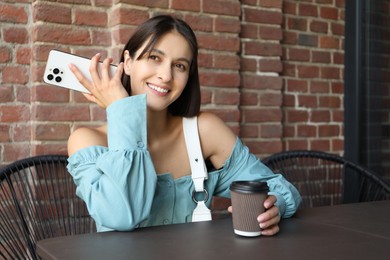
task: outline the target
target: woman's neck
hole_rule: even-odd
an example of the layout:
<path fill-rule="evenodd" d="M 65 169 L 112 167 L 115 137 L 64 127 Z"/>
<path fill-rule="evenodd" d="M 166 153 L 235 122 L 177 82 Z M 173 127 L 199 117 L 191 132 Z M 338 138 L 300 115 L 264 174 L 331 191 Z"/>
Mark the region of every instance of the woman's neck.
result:
<path fill-rule="evenodd" d="M 158 112 L 154 111 L 150 111 L 148 108 L 147 115 L 147 125 L 148 143 L 151 144 L 157 140 L 160 140 L 165 138 L 174 131 L 175 128 L 177 128 L 178 120 L 181 117 L 175 117 L 170 114 L 167 110 L 165 111 L 160 111 Z"/>

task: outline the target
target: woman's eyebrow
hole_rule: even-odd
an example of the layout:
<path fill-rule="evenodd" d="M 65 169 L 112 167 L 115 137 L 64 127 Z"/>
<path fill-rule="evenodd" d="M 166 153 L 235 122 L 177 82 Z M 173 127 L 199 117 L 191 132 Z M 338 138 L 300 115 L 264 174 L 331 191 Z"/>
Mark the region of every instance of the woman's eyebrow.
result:
<path fill-rule="evenodd" d="M 164 56 L 166 56 L 165 52 L 162 51 L 158 49 L 152 49 L 151 52 L 155 52 L 160 54 Z M 176 60 L 181 61 L 183 61 L 189 63 L 187 64 L 191 64 L 191 61 L 189 59 L 182 57 Z"/>

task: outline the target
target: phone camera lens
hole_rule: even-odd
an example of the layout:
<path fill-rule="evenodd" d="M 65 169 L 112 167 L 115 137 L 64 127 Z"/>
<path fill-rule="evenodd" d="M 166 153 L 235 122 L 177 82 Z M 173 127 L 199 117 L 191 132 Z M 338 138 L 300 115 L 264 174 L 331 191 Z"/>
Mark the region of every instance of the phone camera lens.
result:
<path fill-rule="evenodd" d="M 47 79 L 51 81 L 52 79 L 53 81 L 54 76 L 52 74 L 48 74 L 50 75 L 47 75 Z"/>
<path fill-rule="evenodd" d="M 58 76 L 55 78 L 56 83 L 57 82 L 61 82 L 62 78 Z"/>
<path fill-rule="evenodd" d="M 59 74 L 60 70 L 58 68 L 54 68 L 56 69 L 53 69 L 53 73 L 55 74 Z"/>

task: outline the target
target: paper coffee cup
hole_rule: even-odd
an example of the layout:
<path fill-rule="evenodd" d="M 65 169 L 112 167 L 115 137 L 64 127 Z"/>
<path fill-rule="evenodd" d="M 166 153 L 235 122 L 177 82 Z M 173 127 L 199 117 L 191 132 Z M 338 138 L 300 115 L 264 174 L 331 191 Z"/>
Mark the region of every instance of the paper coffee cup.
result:
<path fill-rule="evenodd" d="M 233 226 L 235 234 L 242 236 L 252 237 L 261 235 L 261 230 L 257 218 L 259 215 L 265 211 L 264 202 L 268 195 L 269 188 L 266 182 L 252 181 L 235 181 L 230 185 L 231 197 L 233 212 L 232 216 L 233 220 Z"/>

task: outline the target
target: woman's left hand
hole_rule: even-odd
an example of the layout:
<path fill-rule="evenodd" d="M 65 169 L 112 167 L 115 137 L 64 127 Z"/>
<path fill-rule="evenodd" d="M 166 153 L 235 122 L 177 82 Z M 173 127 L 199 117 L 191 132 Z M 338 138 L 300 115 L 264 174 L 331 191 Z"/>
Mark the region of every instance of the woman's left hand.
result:
<path fill-rule="evenodd" d="M 274 235 L 279 232 L 279 225 L 278 225 L 280 221 L 279 210 L 275 205 L 277 199 L 275 196 L 271 195 L 267 197 L 267 198 L 264 202 L 265 212 L 259 215 L 257 219 L 259 223 L 260 228 L 262 229 L 261 234 L 266 236 L 270 236 Z"/>
<path fill-rule="evenodd" d="M 275 196 L 271 195 L 267 197 L 267 198 L 264 202 L 265 212 L 264 212 L 258 216 L 257 220 L 261 229 L 261 235 L 270 236 L 274 235 L 279 232 L 279 227 L 278 225 L 280 221 L 279 210 L 275 205 L 277 199 Z M 231 205 L 228 209 L 228 211 L 232 213 L 233 210 Z"/>

